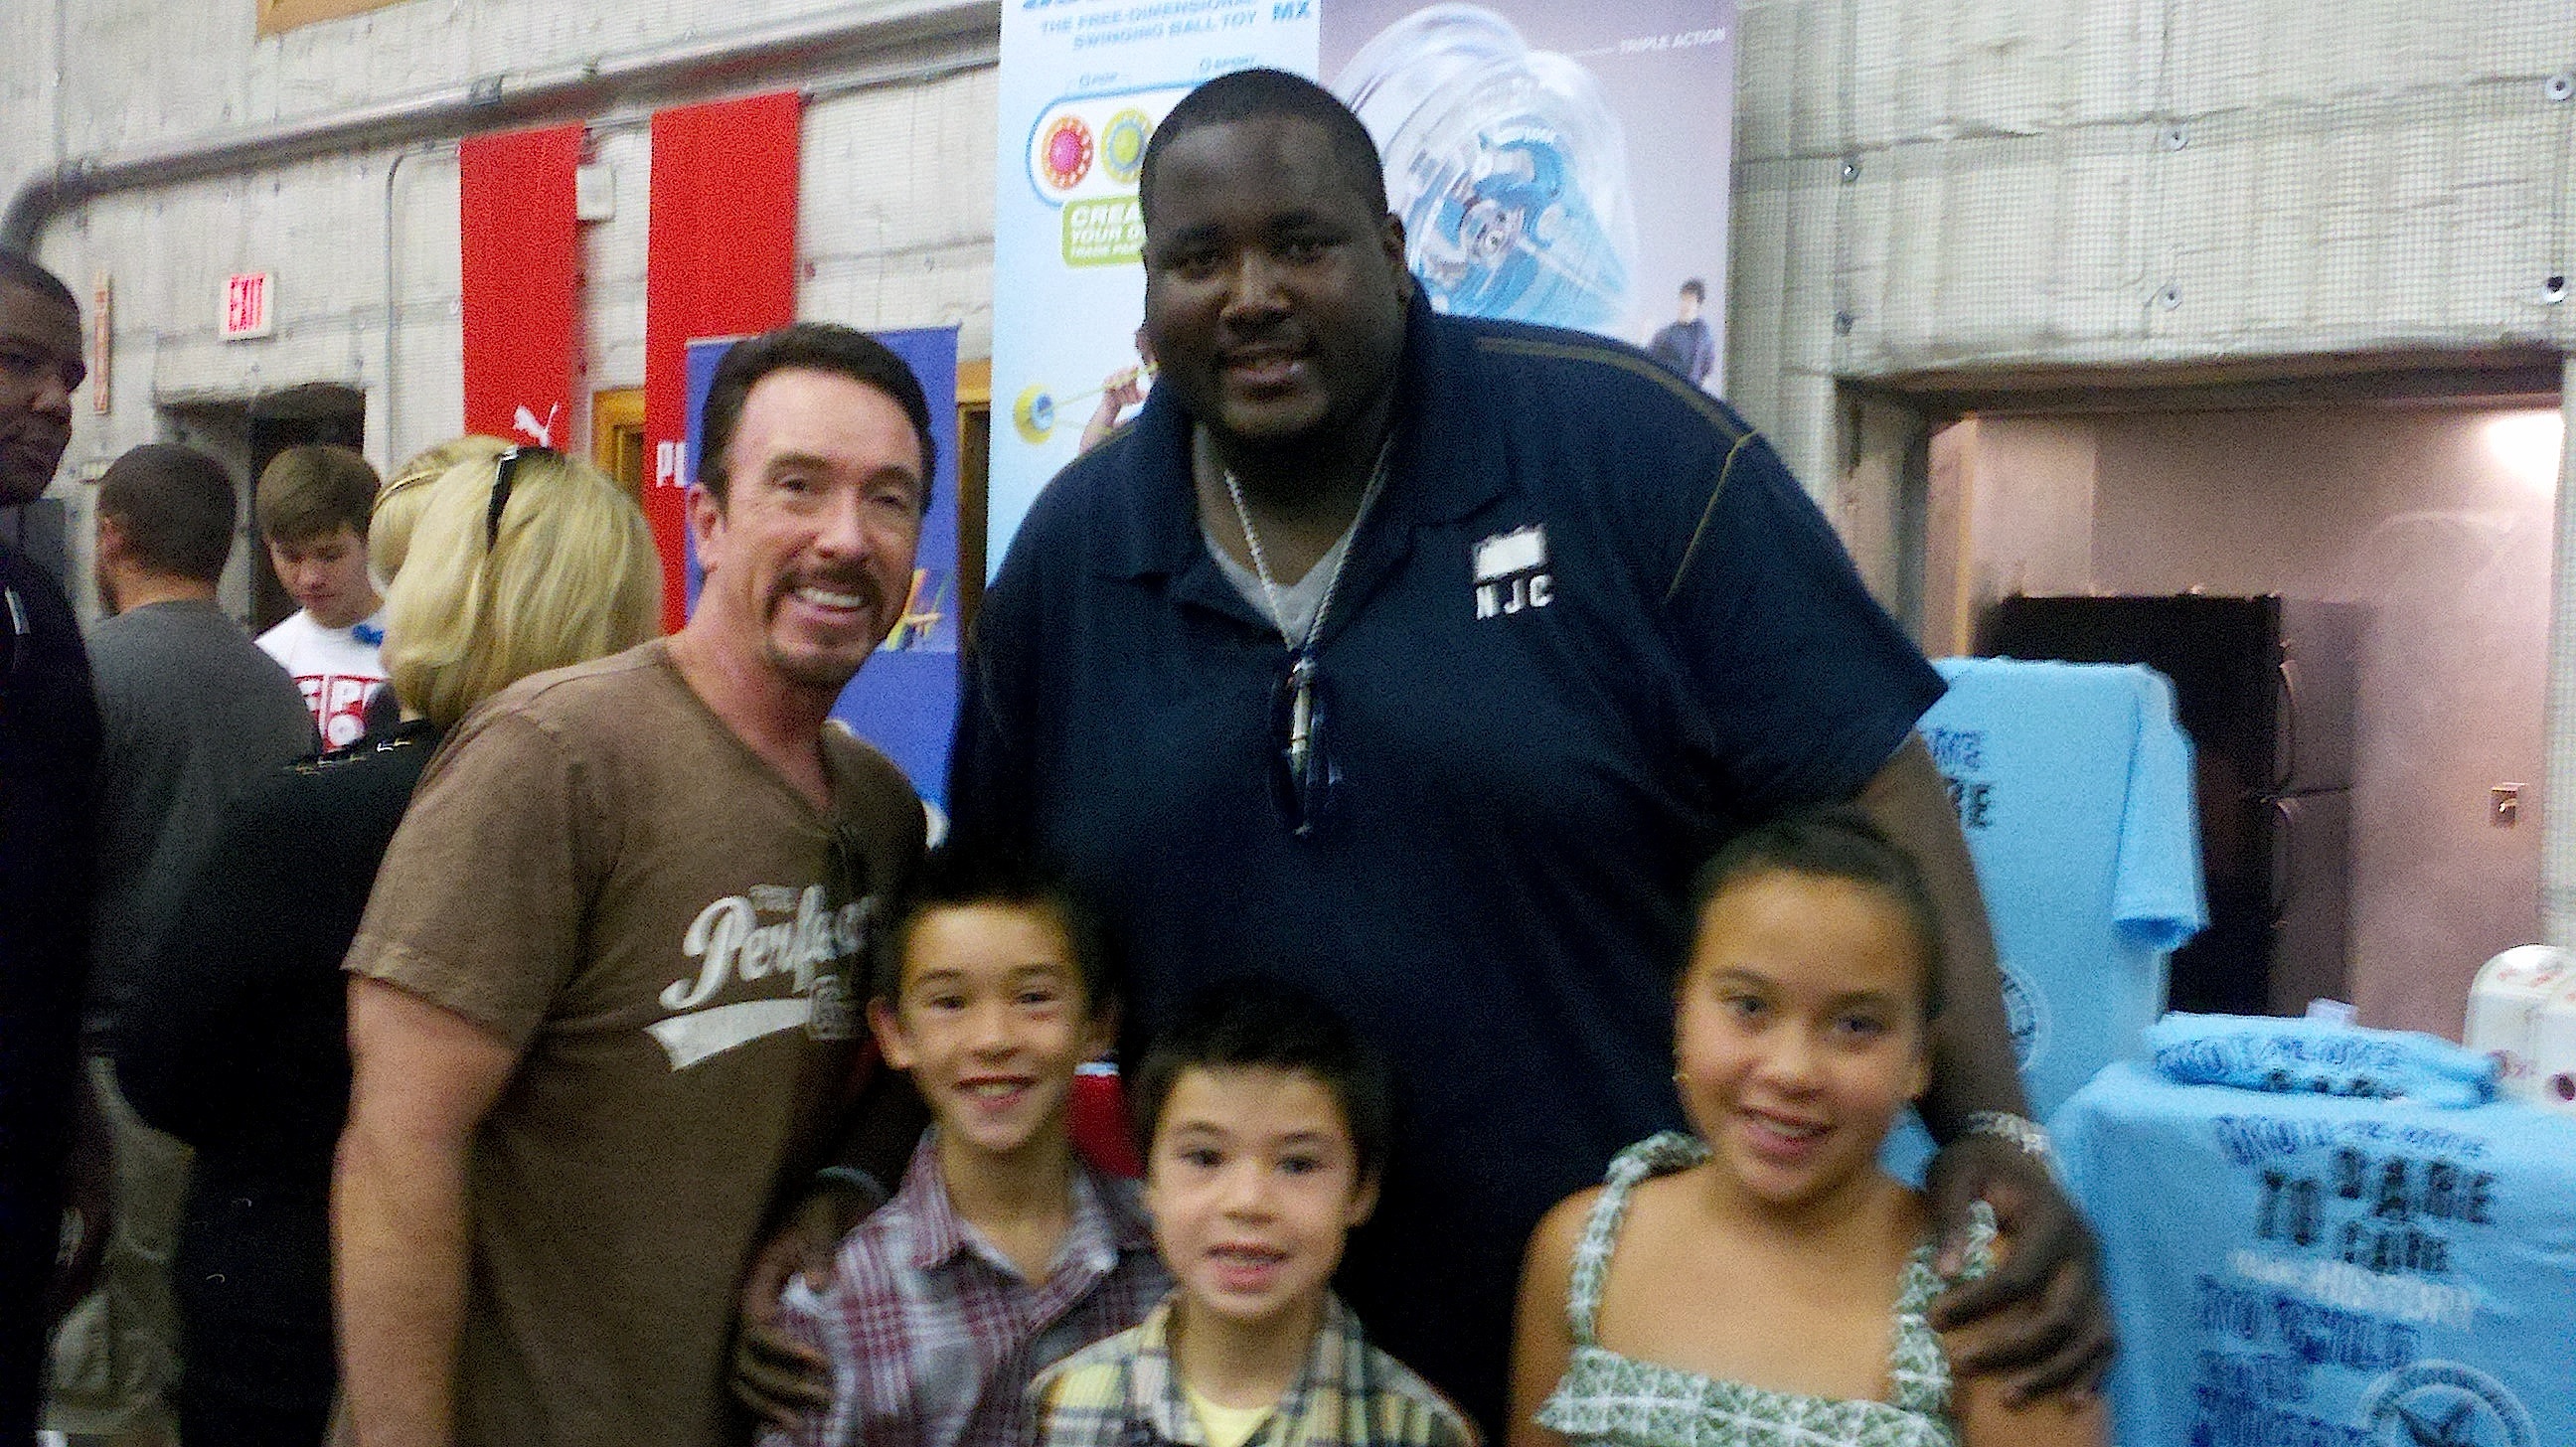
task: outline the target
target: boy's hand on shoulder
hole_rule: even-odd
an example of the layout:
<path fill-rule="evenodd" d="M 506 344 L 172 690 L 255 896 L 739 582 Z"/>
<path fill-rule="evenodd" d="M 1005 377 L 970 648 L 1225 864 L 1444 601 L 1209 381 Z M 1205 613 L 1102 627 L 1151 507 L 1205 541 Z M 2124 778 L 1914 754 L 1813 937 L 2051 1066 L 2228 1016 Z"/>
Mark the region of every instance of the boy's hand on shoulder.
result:
<path fill-rule="evenodd" d="M 1980 1325 L 1971 1345 L 1953 1358 L 1957 1375 L 2002 1374 L 2006 1400 L 2015 1404 L 2061 1393 L 2090 1394 L 2107 1371 L 2116 1343 L 2107 1303 L 2100 1289 L 2094 1239 L 2080 1212 L 2038 1157 L 1993 1136 L 1970 1135 L 1954 1140 L 1937 1155 L 1928 1172 L 1927 1194 L 1943 1244 L 1938 1267 L 1946 1276 L 1963 1268 L 1974 1203 L 1982 1198 L 1995 1213 L 2004 1251 L 1995 1268 L 1977 1280 L 1952 1286 L 1934 1302 L 1929 1321 L 1945 1334 L 1973 1322 Z"/>
<path fill-rule="evenodd" d="M 743 1287 L 733 1363 L 732 1386 L 735 1395 L 759 1420 L 792 1432 L 806 1416 L 827 1412 L 832 1404 L 831 1368 L 821 1353 L 785 1329 L 780 1299 L 791 1279 L 801 1275 L 809 1288 L 820 1294 L 832 1284 L 837 1245 L 875 1203 L 848 1189 L 821 1188 L 810 1192 L 754 1257 Z"/>

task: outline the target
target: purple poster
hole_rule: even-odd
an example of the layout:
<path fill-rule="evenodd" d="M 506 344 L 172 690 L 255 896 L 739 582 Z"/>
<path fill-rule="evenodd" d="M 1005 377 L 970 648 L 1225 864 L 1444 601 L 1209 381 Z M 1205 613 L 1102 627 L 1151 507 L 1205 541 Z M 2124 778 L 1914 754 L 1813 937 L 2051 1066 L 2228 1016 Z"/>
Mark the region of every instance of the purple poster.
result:
<path fill-rule="evenodd" d="M 1715 391 L 1723 352 L 1737 0 L 1503 0 L 1423 6 L 1415 0 L 1328 0 L 1322 8 L 1319 77 L 1362 116 L 1385 159 L 1390 207 L 1406 224 L 1409 261 L 1434 306 L 1455 314 L 1501 317 L 1590 330 L 1647 346 Z"/>
<path fill-rule="evenodd" d="M 920 536 L 911 594 L 899 624 L 837 701 L 832 713 L 895 762 L 932 809 L 934 842 L 944 830 L 945 766 L 959 695 L 958 626 L 956 616 L 958 560 L 956 394 L 956 329 L 926 328 L 873 333 L 911 367 L 926 394 L 936 452 L 931 505 Z M 716 367 L 736 338 L 693 340 L 687 349 L 687 481 L 698 479 L 703 408 Z M 702 579 L 692 540 L 688 566 L 688 601 L 693 611 Z"/>

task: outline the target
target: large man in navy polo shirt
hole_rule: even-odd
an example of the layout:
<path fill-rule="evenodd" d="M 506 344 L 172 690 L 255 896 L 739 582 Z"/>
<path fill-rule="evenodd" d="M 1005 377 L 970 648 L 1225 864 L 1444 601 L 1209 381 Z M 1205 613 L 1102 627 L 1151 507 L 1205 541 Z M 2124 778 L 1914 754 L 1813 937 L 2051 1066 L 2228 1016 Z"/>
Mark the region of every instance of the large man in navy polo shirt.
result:
<path fill-rule="evenodd" d="M 1436 317 L 1411 282 L 1367 133 L 1324 91 L 1276 72 L 1239 72 L 1183 100 L 1154 137 L 1143 178 L 1149 331 L 1162 376 L 1135 424 L 1060 474 L 1036 503 L 984 603 L 950 788 L 957 837 L 1052 851 L 1092 890 L 1128 960 L 1139 1027 L 1195 982 L 1245 970 L 1291 975 L 1335 1000 L 1394 1056 L 1407 1123 L 1376 1220 L 1355 1242 L 1343 1283 L 1373 1335 L 1492 1424 L 1499 1419 L 1515 1274 L 1525 1236 L 1548 1205 L 1595 1179 L 1617 1148 L 1680 1119 L 1670 1082 L 1671 977 L 1686 944 L 1685 886 L 1696 865 L 1745 823 L 1803 804 L 1856 798 L 1923 859 L 1947 896 L 1955 963 L 1929 1115 L 1950 1136 L 1972 1111 L 2021 1111 L 1981 907 L 1941 782 L 1910 729 L 1942 685 L 1868 595 L 1826 524 L 1767 445 L 1729 411 L 1636 351 L 1573 333 Z M 1987 1137 L 1965 1137 L 1943 1163 L 1946 1215 L 1979 1188 L 2004 1210 L 2024 1272 L 1986 1297 L 2043 1296 L 2021 1334 L 2040 1387 L 2093 1376 L 2106 1349 L 2080 1224 L 2035 1161 Z"/>

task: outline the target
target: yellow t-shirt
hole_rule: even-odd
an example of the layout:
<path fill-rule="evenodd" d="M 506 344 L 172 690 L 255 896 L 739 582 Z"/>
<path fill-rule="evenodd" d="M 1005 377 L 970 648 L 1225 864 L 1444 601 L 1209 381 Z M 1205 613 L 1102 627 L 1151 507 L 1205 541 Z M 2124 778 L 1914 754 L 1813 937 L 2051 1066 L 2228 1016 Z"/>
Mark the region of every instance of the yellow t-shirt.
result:
<path fill-rule="evenodd" d="M 1276 1404 L 1247 1408 L 1237 1408 L 1220 1405 L 1184 1382 L 1182 1386 L 1187 1401 L 1205 1431 L 1210 1447 L 1242 1447 L 1272 1413 Z"/>

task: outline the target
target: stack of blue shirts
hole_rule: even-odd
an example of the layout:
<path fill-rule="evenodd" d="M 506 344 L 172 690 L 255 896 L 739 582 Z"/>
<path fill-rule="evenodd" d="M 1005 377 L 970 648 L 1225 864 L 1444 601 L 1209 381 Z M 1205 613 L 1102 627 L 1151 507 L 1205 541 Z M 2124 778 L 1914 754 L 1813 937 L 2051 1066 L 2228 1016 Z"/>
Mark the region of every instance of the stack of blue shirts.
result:
<path fill-rule="evenodd" d="M 2443 1040 L 2317 1022 L 2175 1014 L 2148 1031 L 2149 1062 L 2113 1065 L 2065 1104 L 2050 1121 L 2070 1182 L 2096 1224 L 2122 1340 L 2111 1399 L 2120 1447 L 2565 1447 L 2576 1442 L 2576 1119 L 2495 1097 L 2492 1062 Z"/>

